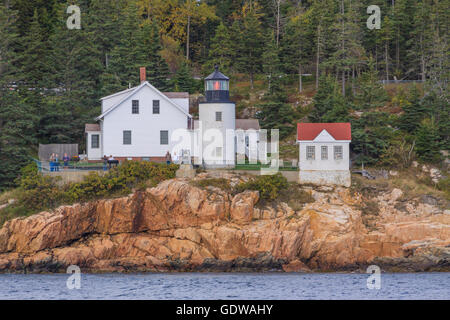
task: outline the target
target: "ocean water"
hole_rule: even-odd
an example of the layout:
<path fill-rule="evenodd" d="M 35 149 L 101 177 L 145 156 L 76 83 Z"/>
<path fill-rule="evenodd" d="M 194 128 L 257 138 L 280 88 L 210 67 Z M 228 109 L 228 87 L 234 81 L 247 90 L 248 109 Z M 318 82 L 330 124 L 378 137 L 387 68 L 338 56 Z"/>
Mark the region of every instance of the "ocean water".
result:
<path fill-rule="evenodd" d="M 67 284 L 70 274 L 0 274 L 0 299 L 127 299 L 196 299 L 200 300 L 215 299 L 292 299 L 296 300 L 313 299 L 450 299 L 450 273 L 381 273 L 380 289 L 368 289 L 367 285 L 369 274 L 316 273 L 312 274 L 294 273 L 146 273 L 144 274 L 80 274 L 80 289 L 68 289 Z"/>

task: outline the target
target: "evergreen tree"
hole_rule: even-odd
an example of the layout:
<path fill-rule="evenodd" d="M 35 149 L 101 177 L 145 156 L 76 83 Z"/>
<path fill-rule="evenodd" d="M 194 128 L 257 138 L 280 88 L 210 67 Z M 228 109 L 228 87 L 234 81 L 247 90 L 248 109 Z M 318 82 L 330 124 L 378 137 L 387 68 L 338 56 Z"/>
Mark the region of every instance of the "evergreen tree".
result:
<path fill-rule="evenodd" d="M 385 150 L 389 147 L 389 143 L 393 138 L 395 134 L 395 131 L 392 126 L 392 121 L 388 114 L 383 112 L 366 112 L 358 119 L 354 119 L 352 122 L 352 143 L 351 145 L 353 152 L 357 154 L 356 164 L 376 164 Z"/>
<path fill-rule="evenodd" d="M 437 126 L 434 118 L 428 118 L 423 120 L 418 129 L 417 132 L 416 150 L 417 154 L 422 161 L 429 162 L 438 162 L 441 158 L 440 151 L 440 139 Z"/>
<path fill-rule="evenodd" d="M 18 91 L 12 91 L 4 87 L 0 89 L 0 146 L 0 191 L 5 188 L 14 186 L 15 182 L 15 178 L 22 167 L 32 160 L 31 155 L 34 150 L 30 147 L 36 145 L 36 141 L 34 133 L 36 118 L 33 108 L 24 101 L 20 96 Z"/>
<path fill-rule="evenodd" d="M 273 129 L 279 129 L 279 138 L 283 139 L 291 134 L 295 130 L 294 121 L 294 111 L 291 106 L 287 102 L 287 97 L 281 87 L 280 79 L 275 79 L 272 83 L 271 92 L 265 99 L 265 102 L 256 106 L 260 110 L 257 114 L 257 118 L 261 121 L 261 127 L 268 130 Z"/>
<path fill-rule="evenodd" d="M 310 63 L 312 54 L 314 49 L 313 36 L 313 31 L 309 22 L 311 14 L 311 10 L 304 12 L 301 9 L 301 12 L 290 19 L 286 26 L 286 33 L 281 44 L 281 56 L 284 66 L 288 71 L 297 73 L 299 81 L 298 88 L 299 92 L 303 92 L 303 79 L 302 74 L 304 73 L 305 65 Z"/>
<path fill-rule="evenodd" d="M 45 107 L 41 115 L 39 135 L 40 141 L 66 143 L 72 141 L 82 142 L 84 138 L 84 124 L 91 121 L 100 111 L 98 100 L 100 98 L 99 91 L 99 75 L 102 70 L 101 57 L 97 46 L 93 41 L 92 35 L 85 28 L 69 30 L 66 26 L 65 6 L 60 7 L 59 22 L 56 26 L 55 33 L 50 37 L 51 50 L 51 58 L 53 62 L 51 79 L 53 90 L 47 96 L 44 102 Z"/>
<path fill-rule="evenodd" d="M 195 92 L 195 84 L 191 74 L 190 69 L 187 63 L 183 62 L 174 77 L 175 89 L 177 91 L 193 93 Z"/>
<path fill-rule="evenodd" d="M 344 122 L 349 120 L 349 110 L 346 101 L 340 93 L 338 88 L 338 84 L 335 79 L 330 76 L 321 76 L 319 89 L 314 97 L 313 102 L 314 108 L 308 118 L 313 122 Z"/>
<path fill-rule="evenodd" d="M 144 59 L 143 63 L 147 66 L 147 72 L 149 72 L 148 78 L 151 83 L 157 88 L 162 91 L 167 91 L 171 89 L 170 81 L 168 80 L 169 72 L 168 64 L 161 55 L 162 48 L 161 44 L 161 40 L 159 34 L 159 29 L 154 21 L 150 27 L 144 27 L 142 31 L 144 36 L 148 35 L 152 36 L 151 37 L 148 44 L 148 48 L 142 48 L 144 51 L 147 50 L 148 56 Z"/>
<path fill-rule="evenodd" d="M 428 114 L 428 110 L 423 106 L 421 98 L 421 94 L 417 86 L 414 86 L 411 90 L 406 104 L 402 106 L 403 112 L 399 119 L 399 128 L 409 133 L 414 133 L 420 127 L 421 123 L 424 118 Z"/>
<path fill-rule="evenodd" d="M 358 91 L 355 97 L 355 100 L 358 111 L 359 110 L 367 111 L 384 106 L 388 100 L 388 96 L 386 91 L 382 85 L 379 81 L 378 72 L 375 66 L 374 60 L 371 57 L 368 62 L 368 68 L 360 77 L 358 82 L 359 84 Z"/>
<path fill-rule="evenodd" d="M 158 28 L 155 23 L 148 20 L 145 21 L 142 26 L 139 25 L 138 14 L 138 9 L 136 5 L 132 3 L 125 9 L 125 16 L 120 29 L 120 42 L 112 51 L 109 65 L 102 77 L 103 88 L 103 92 L 120 89 L 117 87 L 125 88 L 130 85 L 135 86 L 139 84 L 139 67 L 146 67 L 148 77 L 147 78 L 154 86 L 163 91 L 167 91 L 170 87 L 168 79 L 168 65 L 161 56 L 161 46 Z"/>
<path fill-rule="evenodd" d="M 216 30 L 215 35 L 211 41 L 211 46 L 209 50 L 209 54 L 207 63 L 205 65 L 204 69 L 206 72 L 210 72 L 216 64 L 219 65 L 222 72 L 230 74 L 235 56 L 233 48 L 231 33 L 228 29 L 224 23 L 220 23 Z"/>
<path fill-rule="evenodd" d="M 281 66 L 281 62 L 279 56 L 279 48 L 277 47 L 274 34 L 272 33 L 270 38 L 268 40 L 264 52 L 262 56 L 263 66 L 263 71 L 267 79 L 269 93 L 271 90 L 271 83 L 274 79 L 282 77 Z"/>
<path fill-rule="evenodd" d="M 261 71 L 262 57 L 264 39 L 263 38 L 263 29 L 259 19 L 260 15 L 257 11 L 256 4 L 250 4 L 247 10 L 243 12 L 242 35 L 238 53 L 237 53 L 240 70 L 249 74 L 251 87 L 253 90 L 254 86 L 254 78 L 257 73 Z"/>
<path fill-rule="evenodd" d="M 0 165 L 0 190 L 14 186 L 14 181 L 17 174 L 24 165 L 31 160 L 32 146 L 36 145 L 35 134 L 35 110 L 21 97 L 21 93 L 28 90 L 12 86 L 17 78 L 19 73 L 14 64 L 14 47 L 18 41 L 16 24 L 17 13 L 0 3 Z"/>

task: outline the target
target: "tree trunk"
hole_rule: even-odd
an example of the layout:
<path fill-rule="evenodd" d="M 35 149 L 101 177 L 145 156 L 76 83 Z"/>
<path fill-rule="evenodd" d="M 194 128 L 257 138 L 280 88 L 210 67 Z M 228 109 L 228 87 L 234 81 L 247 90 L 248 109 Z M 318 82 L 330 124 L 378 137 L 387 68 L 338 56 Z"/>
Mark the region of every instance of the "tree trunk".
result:
<path fill-rule="evenodd" d="M 319 23 L 318 30 L 317 45 L 317 49 L 316 66 L 316 90 L 318 89 L 319 85 L 319 72 L 320 54 L 320 34 L 321 32 L 320 25 Z"/>
<path fill-rule="evenodd" d="M 345 89 L 345 80 L 346 82 L 345 70 L 343 70 L 342 73 L 342 94 L 344 98 L 346 94 Z"/>
<path fill-rule="evenodd" d="M 301 93 L 303 91 L 302 84 L 302 65 L 303 64 L 299 63 L 299 92 Z"/>
<path fill-rule="evenodd" d="M 190 37 L 190 21 L 191 17 L 189 13 L 188 17 L 187 32 L 187 36 L 186 53 L 186 60 L 189 60 L 189 53 Z"/>
<path fill-rule="evenodd" d="M 386 80 L 389 81 L 389 69 L 388 52 L 388 41 L 386 41 L 385 46 L 385 57 L 386 73 Z"/>
<path fill-rule="evenodd" d="M 276 22 L 276 42 L 277 48 L 279 47 L 279 43 L 280 27 L 280 6 L 281 0 L 276 0 L 277 9 Z"/>
<path fill-rule="evenodd" d="M 421 56 L 421 78 L 423 82 L 426 80 L 425 60 L 425 57 L 423 53 L 423 36 L 424 35 L 420 34 L 420 38 Z"/>

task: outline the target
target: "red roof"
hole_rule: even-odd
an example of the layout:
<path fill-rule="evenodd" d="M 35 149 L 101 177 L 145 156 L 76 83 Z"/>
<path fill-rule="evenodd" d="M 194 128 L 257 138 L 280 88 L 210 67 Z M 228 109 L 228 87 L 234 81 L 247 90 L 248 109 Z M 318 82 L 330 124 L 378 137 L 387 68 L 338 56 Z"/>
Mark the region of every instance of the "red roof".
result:
<path fill-rule="evenodd" d="M 315 139 L 324 129 L 336 140 L 351 140 L 351 123 L 298 123 L 297 128 L 297 140 L 303 140 L 310 141 Z"/>

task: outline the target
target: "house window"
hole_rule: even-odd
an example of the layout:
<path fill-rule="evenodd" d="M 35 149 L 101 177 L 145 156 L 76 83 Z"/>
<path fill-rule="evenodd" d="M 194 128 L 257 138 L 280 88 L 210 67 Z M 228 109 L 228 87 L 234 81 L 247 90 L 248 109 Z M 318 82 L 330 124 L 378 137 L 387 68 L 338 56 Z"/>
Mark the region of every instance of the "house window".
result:
<path fill-rule="evenodd" d="M 328 147 L 326 146 L 322 146 L 321 149 L 321 159 L 324 160 L 328 160 Z"/>
<path fill-rule="evenodd" d="M 132 114 L 139 114 L 139 100 L 132 100 Z"/>
<path fill-rule="evenodd" d="M 222 157 L 222 147 L 216 147 L 216 157 Z"/>
<path fill-rule="evenodd" d="M 160 100 L 153 100 L 153 114 L 160 114 Z"/>
<path fill-rule="evenodd" d="M 92 149 L 96 149 L 99 148 L 99 135 L 97 134 L 93 134 L 91 137 L 91 147 Z"/>
<path fill-rule="evenodd" d="M 168 131 L 160 131 L 160 144 L 163 145 L 168 145 Z"/>
<path fill-rule="evenodd" d="M 315 146 L 307 146 L 306 149 L 306 159 L 309 160 L 314 160 L 315 158 Z"/>
<path fill-rule="evenodd" d="M 217 112 L 215 113 L 216 121 L 222 121 L 222 112 Z"/>
<path fill-rule="evenodd" d="M 337 160 L 342 160 L 343 158 L 343 147 L 341 146 L 334 146 L 334 159 Z"/>
<path fill-rule="evenodd" d="M 127 130 L 125 131 L 123 131 L 123 144 L 126 145 L 131 145 L 131 131 Z"/>

